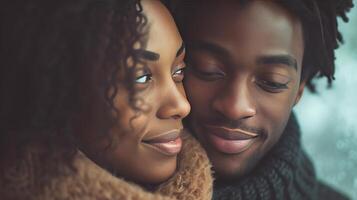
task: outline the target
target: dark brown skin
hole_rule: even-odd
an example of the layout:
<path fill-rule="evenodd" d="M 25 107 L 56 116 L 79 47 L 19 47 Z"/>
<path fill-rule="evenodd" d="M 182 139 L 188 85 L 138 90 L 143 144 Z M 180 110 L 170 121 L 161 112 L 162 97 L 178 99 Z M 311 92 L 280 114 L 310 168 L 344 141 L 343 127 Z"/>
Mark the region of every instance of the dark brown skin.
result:
<path fill-rule="evenodd" d="M 110 131 L 110 138 L 104 137 L 99 138 L 97 133 L 93 131 L 96 127 L 95 121 L 96 113 L 91 113 L 91 119 L 83 115 L 82 128 L 78 132 L 78 137 L 80 141 L 81 149 L 86 155 L 100 166 L 119 176 L 138 183 L 149 184 L 162 182 L 167 179 L 175 172 L 177 164 L 177 153 L 168 155 L 144 141 L 164 134 L 173 130 L 182 130 L 182 118 L 188 115 L 190 108 L 186 98 L 182 82 L 183 78 L 183 69 L 185 66 L 184 60 L 185 52 L 182 48 L 183 43 L 174 21 L 168 11 L 159 1 L 153 0 L 144 0 L 142 3 L 144 12 L 148 19 L 148 40 L 145 52 L 151 52 L 151 54 L 159 54 L 159 58 L 152 60 L 147 60 L 143 55 L 147 68 L 141 66 L 138 72 L 135 87 L 140 90 L 135 96 L 143 99 L 146 107 L 151 108 L 145 113 L 141 113 L 138 117 L 131 121 L 136 112 L 129 105 L 127 92 L 122 84 L 119 85 L 119 92 L 115 99 L 115 105 L 120 114 L 119 120 L 115 126 Z M 111 148 L 107 148 L 111 143 L 115 144 Z"/>
<path fill-rule="evenodd" d="M 187 72 L 184 84 L 189 101 L 192 107 L 192 111 L 188 119 L 191 129 L 206 149 L 211 160 L 218 178 L 229 179 L 239 177 L 246 174 L 256 166 L 259 161 L 278 141 L 286 125 L 292 109 L 299 100 L 303 92 L 305 83 L 300 81 L 303 55 L 304 50 L 302 28 L 298 19 L 280 6 L 270 1 L 253 1 L 242 7 L 235 1 L 212 1 L 204 2 L 199 9 L 191 14 L 186 21 L 184 33 L 188 51 L 188 62 L 191 68 Z M 252 143 L 238 153 L 231 153 L 230 149 L 222 150 L 213 144 L 212 133 L 232 135 L 237 133 L 226 129 L 238 129 L 259 135 L 251 139 Z M 207 125 L 221 127 L 217 129 L 213 129 Z"/>

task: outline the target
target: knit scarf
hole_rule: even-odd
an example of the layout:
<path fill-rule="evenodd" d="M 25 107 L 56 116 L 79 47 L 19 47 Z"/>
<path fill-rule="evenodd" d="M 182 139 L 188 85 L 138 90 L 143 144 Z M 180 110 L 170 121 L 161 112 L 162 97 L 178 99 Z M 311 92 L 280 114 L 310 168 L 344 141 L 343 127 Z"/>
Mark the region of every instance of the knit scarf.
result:
<path fill-rule="evenodd" d="M 294 114 L 292 114 L 286 128 L 279 141 L 263 159 L 253 171 L 245 177 L 240 178 L 236 182 L 224 183 L 214 188 L 213 199 L 247 199 L 252 200 L 259 199 L 263 200 L 274 199 L 290 199 L 294 200 L 299 199 L 317 199 L 318 187 L 318 183 L 316 179 L 314 168 L 311 162 L 302 149 L 300 141 L 300 130 Z"/>

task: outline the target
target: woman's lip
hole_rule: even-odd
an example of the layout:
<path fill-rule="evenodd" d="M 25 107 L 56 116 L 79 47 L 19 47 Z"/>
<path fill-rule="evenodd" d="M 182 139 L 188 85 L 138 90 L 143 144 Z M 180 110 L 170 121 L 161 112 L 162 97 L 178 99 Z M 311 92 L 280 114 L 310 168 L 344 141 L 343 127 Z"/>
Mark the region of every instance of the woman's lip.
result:
<path fill-rule="evenodd" d="M 173 129 L 169 131 L 167 131 L 157 136 L 146 139 L 141 140 L 146 143 L 163 143 L 172 141 L 176 139 L 180 136 L 182 130 L 178 129 Z"/>
<path fill-rule="evenodd" d="M 173 129 L 157 136 L 152 138 L 142 140 L 143 144 L 147 145 L 148 147 L 153 148 L 158 151 L 166 155 L 171 156 L 176 155 L 181 151 L 182 145 L 182 140 L 180 136 L 182 130 L 178 129 Z"/>
<path fill-rule="evenodd" d="M 170 141 L 164 142 L 154 142 L 156 143 L 151 142 L 149 143 L 145 142 L 142 144 L 149 146 L 147 147 L 153 148 L 158 151 L 166 155 L 171 156 L 176 155 L 181 151 L 182 145 L 182 140 L 179 136 L 175 139 Z"/>

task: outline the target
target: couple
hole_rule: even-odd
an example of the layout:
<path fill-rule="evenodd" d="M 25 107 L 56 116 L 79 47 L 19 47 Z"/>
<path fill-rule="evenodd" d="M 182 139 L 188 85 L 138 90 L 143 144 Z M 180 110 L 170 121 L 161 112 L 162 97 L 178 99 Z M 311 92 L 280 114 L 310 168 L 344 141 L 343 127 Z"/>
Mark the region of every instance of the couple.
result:
<path fill-rule="evenodd" d="M 7 38 L 2 43 L 8 52 L 2 58 L 1 81 L 6 84 L 1 89 L 1 157 L 0 192 L 2 199 L 203 199 L 271 199 L 341 199 L 345 198 L 316 179 L 313 165 L 301 148 L 299 127 L 291 109 L 298 103 L 306 86 L 314 90 L 312 80 L 317 74 L 327 78 L 331 84 L 334 71 L 334 50 L 342 39 L 337 28 L 336 17 L 340 16 L 347 21 L 345 13 L 352 5 L 352 1 L 291 0 L 287 1 L 199 0 L 164 1 L 154 0 L 75 0 L 51 1 L 38 0 L 7 4 L 2 11 L 8 20 L 3 24 Z M 183 40 L 167 7 L 171 10 L 182 34 Z"/>

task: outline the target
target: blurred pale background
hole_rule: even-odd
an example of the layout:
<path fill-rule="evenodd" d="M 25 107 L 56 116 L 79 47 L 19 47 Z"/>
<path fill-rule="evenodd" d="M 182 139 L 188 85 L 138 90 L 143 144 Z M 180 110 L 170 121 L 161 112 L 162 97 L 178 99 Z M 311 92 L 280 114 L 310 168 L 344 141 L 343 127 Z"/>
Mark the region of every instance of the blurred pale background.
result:
<path fill-rule="evenodd" d="M 326 79 L 318 79 L 317 84 L 318 94 L 312 94 L 306 90 L 302 99 L 295 109 L 302 131 L 302 138 L 304 147 L 313 160 L 316 167 L 317 175 L 320 179 L 357 200 L 357 7 L 357 1 L 354 0 L 355 8 L 353 8 L 349 14 L 350 22 L 347 24 L 339 23 L 345 42 L 337 51 L 336 55 L 337 59 L 336 62 L 337 66 L 334 85 L 331 89 L 326 89 Z"/>

